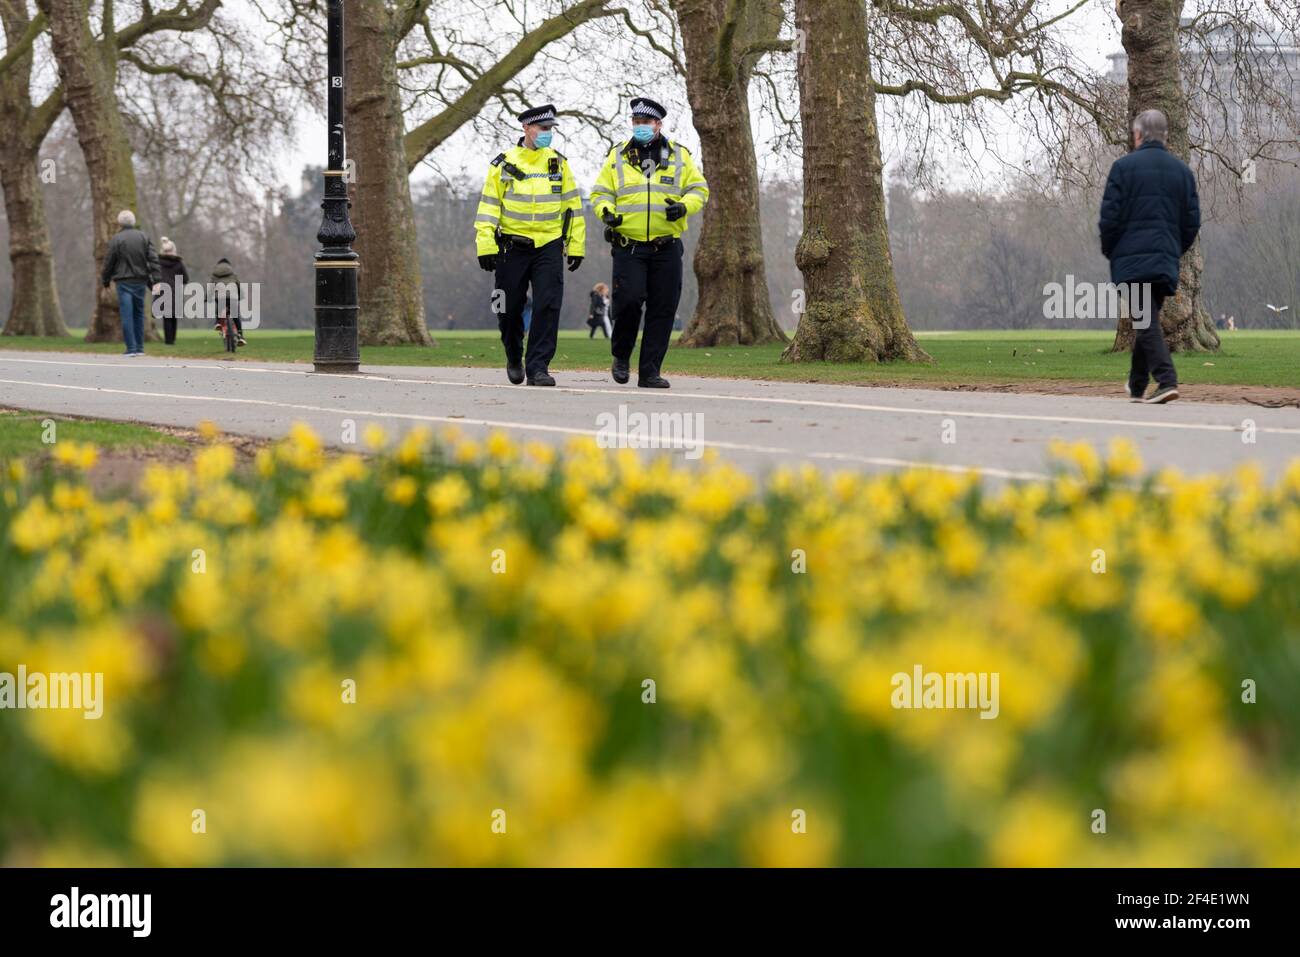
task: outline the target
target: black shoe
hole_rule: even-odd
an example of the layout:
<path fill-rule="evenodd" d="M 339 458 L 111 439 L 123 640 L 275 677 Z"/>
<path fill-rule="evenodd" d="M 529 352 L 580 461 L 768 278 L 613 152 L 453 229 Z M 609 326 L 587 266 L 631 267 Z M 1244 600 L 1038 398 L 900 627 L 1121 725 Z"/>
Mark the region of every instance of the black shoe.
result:
<path fill-rule="evenodd" d="M 537 386 L 552 387 L 556 385 L 555 379 L 548 372 L 544 372 L 528 377 L 528 384 L 531 386 Z"/>
<path fill-rule="evenodd" d="M 1149 396 L 1142 400 L 1146 404 L 1163 404 L 1175 400 L 1179 398 L 1179 392 L 1177 388 L 1173 386 L 1159 387 Z"/>
<path fill-rule="evenodd" d="M 512 363 L 508 361 L 506 369 L 509 381 L 516 385 L 524 383 L 525 374 L 522 362 L 516 363 Z"/>
<path fill-rule="evenodd" d="M 629 381 L 630 375 L 629 363 L 625 360 L 620 360 L 615 358 L 611 370 L 612 376 L 615 382 L 619 384 L 625 384 Z"/>
<path fill-rule="evenodd" d="M 670 382 L 658 374 L 650 377 L 642 377 L 638 379 L 638 388 L 670 389 Z"/>

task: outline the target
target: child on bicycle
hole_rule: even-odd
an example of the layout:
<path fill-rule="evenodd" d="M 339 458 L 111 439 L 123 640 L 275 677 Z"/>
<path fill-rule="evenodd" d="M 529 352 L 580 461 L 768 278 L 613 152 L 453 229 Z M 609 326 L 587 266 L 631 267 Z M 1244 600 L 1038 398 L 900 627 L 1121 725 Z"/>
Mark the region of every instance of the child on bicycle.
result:
<path fill-rule="evenodd" d="M 208 301 L 213 305 L 216 322 L 214 327 L 224 338 L 225 332 L 225 324 L 228 319 L 233 320 L 236 334 L 236 343 L 240 346 L 246 345 L 242 330 L 242 324 L 240 316 L 240 305 L 239 280 L 228 258 L 222 257 L 212 271 L 208 284 Z"/>

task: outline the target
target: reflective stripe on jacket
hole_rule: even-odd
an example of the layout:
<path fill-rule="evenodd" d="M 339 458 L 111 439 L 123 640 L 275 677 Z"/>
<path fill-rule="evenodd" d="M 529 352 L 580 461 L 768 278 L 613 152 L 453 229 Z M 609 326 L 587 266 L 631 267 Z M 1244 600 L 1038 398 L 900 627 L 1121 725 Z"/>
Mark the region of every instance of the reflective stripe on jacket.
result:
<path fill-rule="evenodd" d="M 634 241 L 647 241 L 666 236 L 679 237 L 687 231 L 687 218 L 702 211 L 709 197 L 708 185 L 687 149 L 665 139 L 666 155 L 661 153 L 657 166 L 647 175 L 638 162 L 635 148 L 630 142 L 611 151 L 591 193 L 592 208 L 598 218 L 608 209 L 624 217 L 623 223 L 615 229 L 615 233 Z M 686 205 L 688 216 L 673 222 L 667 220 L 666 207 L 671 200 Z"/>
<path fill-rule="evenodd" d="M 561 154 L 550 148 L 532 150 L 518 145 L 493 161 L 489 168 L 475 219 L 477 256 L 498 253 L 497 232 L 531 238 L 539 247 L 561 237 L 566 212 L 572 210 L 565 253 L 570 256 L 585 256 L 586 225 L 582 204 L 582 197 L 567 161 Z"/>

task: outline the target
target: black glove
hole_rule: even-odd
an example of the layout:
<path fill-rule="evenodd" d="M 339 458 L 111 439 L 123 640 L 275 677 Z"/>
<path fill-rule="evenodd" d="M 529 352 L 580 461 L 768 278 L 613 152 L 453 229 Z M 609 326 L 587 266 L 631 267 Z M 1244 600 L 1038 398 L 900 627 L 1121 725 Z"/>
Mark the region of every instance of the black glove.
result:
<path fill-rule="evenodd" d="M 496 267 L 497 254 L 488 254 L 478 256 L 478 261 L 481 269 L 488 272 L 493 272 Z"/>
<path fill-rule="evenodd" d="M 679 202 L 671 201 L 666 205 L 666 217 L 671 222 L 679 220 L 687 215 L 687 209 L 685 205 Z"/>
<path fill-rule="evenodd" d="M 612 209 L 607 209 L 602 216 L 602 220 L 608 227 L 615 228 L 619 226 L 623 223 L 624 219 L 623 215 L 616 215 Z"/>
<path fill-rule="evenodd" d="M 577 271 L 580 267 L 584 259 L 584 256 L 568 256 L 568 271 L 573 272 Z"/>

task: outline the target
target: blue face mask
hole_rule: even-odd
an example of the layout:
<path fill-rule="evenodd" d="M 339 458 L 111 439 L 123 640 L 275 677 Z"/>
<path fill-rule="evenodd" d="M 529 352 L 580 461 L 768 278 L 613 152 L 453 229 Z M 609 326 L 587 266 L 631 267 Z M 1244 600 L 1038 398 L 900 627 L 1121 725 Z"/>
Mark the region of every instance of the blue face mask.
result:
<path fill-rule="evenodd" d="M 543 131 L 538 134 L 535 139 L 535 146 L 540 149 L 550 148 L 553 138 L 553 133 L 550 131 Z"/>
<path fill-rule="evenodd" d="M 642 145 L 650 143 L 656 136 L 655 129 L 653 125 L 646 124 L 634 125 L 633 132 L 634 138 L 636 142 Z"/>

